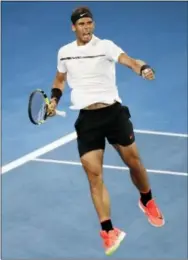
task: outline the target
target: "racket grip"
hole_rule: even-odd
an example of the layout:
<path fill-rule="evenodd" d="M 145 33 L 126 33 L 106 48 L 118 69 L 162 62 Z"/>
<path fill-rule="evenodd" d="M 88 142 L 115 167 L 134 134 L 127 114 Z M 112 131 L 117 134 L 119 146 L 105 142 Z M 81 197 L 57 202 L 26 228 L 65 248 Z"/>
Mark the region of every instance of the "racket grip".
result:
<path fill-rule="evenodd" d="M 60 116 L 65 117 L 66 116 L 66 112 L 64 111 L 62 111 L 56 110 L 56 114 Z"/>

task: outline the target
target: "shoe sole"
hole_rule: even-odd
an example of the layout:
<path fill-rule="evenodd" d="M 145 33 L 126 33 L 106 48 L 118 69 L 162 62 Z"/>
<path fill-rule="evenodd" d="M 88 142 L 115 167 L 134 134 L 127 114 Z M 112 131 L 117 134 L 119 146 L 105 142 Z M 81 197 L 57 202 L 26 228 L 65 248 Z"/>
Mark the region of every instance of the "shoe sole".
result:
<path fill-rule="evenodd" d="M 124 239 L 126 235 L 126 233 L 122 231 L 118 239 L 118 241 L 116 245 L 115 245 L 107 251 L 104 253 L 108 256 L 109 256 L 113 254 L 119 247 L 121 243 Z"/>
<path fill-rule="evenodd" d="M 162 214 L 163 222 L 161 225 L 157 225 L 151 222 L 149 218 L 146 214 L 145 211 L 142 206 L 140 202 L 140 200 L 138 204 L 138 205 L 141 210 L 146 216 L 148 218 L 148 222 L 153 226 L 156 227 L 160 227 L 164 226 L 165 222 L 163 215 Z"/>

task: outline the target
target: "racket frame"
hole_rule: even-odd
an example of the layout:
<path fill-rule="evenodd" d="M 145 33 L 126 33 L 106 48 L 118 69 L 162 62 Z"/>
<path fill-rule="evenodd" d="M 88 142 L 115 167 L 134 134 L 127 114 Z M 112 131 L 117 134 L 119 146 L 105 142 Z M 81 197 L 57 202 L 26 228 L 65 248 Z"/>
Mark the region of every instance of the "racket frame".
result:
<path fill-rule="evenodd" d="M 28 115 L 31 122 L 36 125 L 40 125 L 44 123 L 45 122 L 47 118 L 47 113 L 44 117 L 44 119 L 37 122 L 33 119 L 31 111 L 32 100 L 34 95 L 38 92 L 41 94 L 42 94 L 44 101 L 45 104 L 48 105 L 49 105 L 50 101 L 49 101 L 48 97 L 44 91 L 40 89 L 37 89 L 35 90 L 31 93 L 29 97 L 28 110 Z"/>

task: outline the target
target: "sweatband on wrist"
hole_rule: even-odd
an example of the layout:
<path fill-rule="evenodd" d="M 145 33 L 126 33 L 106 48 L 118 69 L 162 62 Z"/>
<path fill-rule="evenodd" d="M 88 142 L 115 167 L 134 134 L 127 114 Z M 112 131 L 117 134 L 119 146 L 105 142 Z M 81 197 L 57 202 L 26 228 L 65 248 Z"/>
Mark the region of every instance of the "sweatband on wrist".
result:
<path fill-rule="evenodd" d="M 57 105 L 62 95 L 62 91 L 58 88 L 52 88 L 51 93 L 51 99 L 54 98 L 56 99 Z"/>
<path fill-rule="evenodd" d="M 140 76 L 142 76 L 142 72 L 146 69 L 151 69 L 151 67 L 149 65 L 145 64 L 146 65 L 142 65 L 140 69 Z"/>

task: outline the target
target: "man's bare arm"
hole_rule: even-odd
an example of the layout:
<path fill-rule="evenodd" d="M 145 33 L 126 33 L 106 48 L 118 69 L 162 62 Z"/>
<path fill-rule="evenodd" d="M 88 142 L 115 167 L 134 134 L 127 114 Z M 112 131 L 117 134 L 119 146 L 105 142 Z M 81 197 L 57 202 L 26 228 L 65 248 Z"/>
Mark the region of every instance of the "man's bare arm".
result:
<path fill-rule="evenodd" d="M 66 73 L 61 73 L 57 71 L 54 81 L 53 86 L 52 88 L 56 88 L 61 90 L 63 92 L 65 87 L 66 79 L 66 75 L 67 77 Z"/>
<path fill-rule="evenodd" d="M 57 71 L 53 84 L 52 88 L 52 92 L 54 89 L 60 90 L 61 92 L 62 94 L 65 88 L 66 78 L 66 73 L 61 73 Z M 51 101 L 54 99 L 56 98 L 51 98 Z"/>
<path fill-rule="evenodd" d="M 48 116 L 54 116 L 55 114 L 55 110 L 58 103 L 63 92 L 65 88 L 66 78 L 66 73 L 61 73 L 57 71 L 53 84 L 52 89 L 52 94 L 49 106 L 48 107 Z"/>
<path fill-rule="evenodd" d="M 135 59 L 129 56 L 125 53 L 121 53 L 118 60 L 119 63 L 133 70 L 136 74 L 140 75 L 140 72 L 143 65 L 147 65 L 146 62 L 145 62 L 141 60 Z M 146 68 L 148 69 L 143 70 L 143 77 L 150 80 L 154 79 L 155 76 L 153 70 L 150 68 Z"/>

